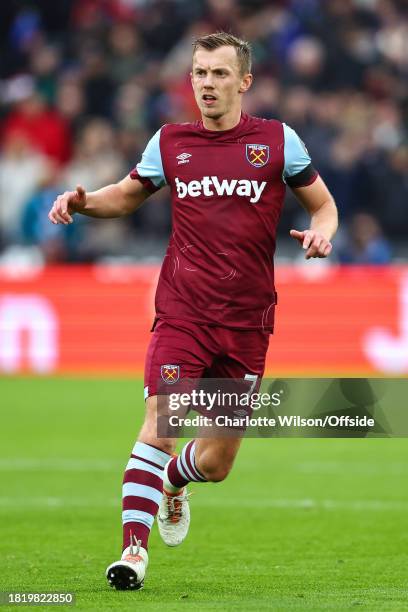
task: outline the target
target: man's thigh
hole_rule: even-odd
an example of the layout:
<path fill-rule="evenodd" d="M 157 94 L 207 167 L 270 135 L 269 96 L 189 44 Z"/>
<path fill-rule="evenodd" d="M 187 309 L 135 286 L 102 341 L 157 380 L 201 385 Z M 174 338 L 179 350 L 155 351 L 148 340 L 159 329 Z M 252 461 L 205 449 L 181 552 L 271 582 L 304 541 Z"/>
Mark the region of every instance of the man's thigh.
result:
<path fill-rule="evenodd" d="M 211 423 L 202 427 L 199 433 L 200 440 L 199 449 L 203 452 L 210 449 L 220 462 L 231 464 L 239 448 L 241 438 L 245 435 L 247 425 L 246 418 L 251 417 L 253 411 L 250 397 L 253 393 L 258 392 L 264 371 L 266 355 L 269 343 L 269 335 L 259 331 L 241 331 L 222 328 L 220 335 L 224 349 L 206 372 L 206 378 L 202 382 L 202 386 L 216 399 L 212 407 L 200 412 L 210 419 Z"/>
<path fill-rule="evenodd" d="M 145 390 L 145 399 L 160 393 L 170 393 L 182 384 L 184 380 L 194 380 L 201 379 L 205 371 L 211 367 L 217 352 L 217 347 L 212 334 L 207 332 L 206 328 L 190 322 L 167 320 L 159 320 L 156 325 L 149 345 L 146 357 L 144 382 Z M 184 384 L 183 389 L 188 389 Z"/>
<path fill-rule="evenodd" d="M 213 363 L 208 373 L 209 378 L 232 379 L 254 381 L 251 393 L 259 387 L 265 368 L 265 361 L 269 343 L 269 334 L 256 330 L 251 330 L 245 331 L 237 330 L 223 329 L 223 342 L 225 349 L 224 354 L 217 358 Z"/>

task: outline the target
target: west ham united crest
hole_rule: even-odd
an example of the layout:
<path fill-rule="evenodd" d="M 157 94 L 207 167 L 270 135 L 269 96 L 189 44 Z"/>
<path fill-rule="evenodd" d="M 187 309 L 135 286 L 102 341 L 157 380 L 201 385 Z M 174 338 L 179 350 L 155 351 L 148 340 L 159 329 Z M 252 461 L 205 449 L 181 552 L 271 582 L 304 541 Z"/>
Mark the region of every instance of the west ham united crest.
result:
<path fill-rule="evenodd" d="M 246 157 L 250 164 L 258 168 L 263 167 L 269 160 L 269 146 L 260 144 L 246 144 Z"/>
<path fill-rule="evenodd" d="M 176 383 L 179 379 L 180 375 L 180 366 L 171 364 L 161 365 L 161 376 L 164 382 L 168 384 L 172 384 Z"/>

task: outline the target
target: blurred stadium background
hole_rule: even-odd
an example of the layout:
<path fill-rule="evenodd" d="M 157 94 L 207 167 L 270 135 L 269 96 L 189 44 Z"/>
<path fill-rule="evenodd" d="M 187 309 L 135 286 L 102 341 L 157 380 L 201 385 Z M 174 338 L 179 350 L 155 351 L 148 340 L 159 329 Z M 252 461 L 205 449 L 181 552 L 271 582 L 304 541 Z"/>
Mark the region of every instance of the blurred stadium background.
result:
<path fill-rule="evenodd" d="M 91 372 L 140 373 L 153 311 L 154 286 L 170 230 L 169 195 L 164 189 L 129 219 L 102 221 L 77 217 L 72 227 L 53 227 L 46 216 L 55 195 L 81 182 L 88 191 L 117 180 L 133 168 L 152 133 L 165 122 L 192 120 L 198 117 L 189 82 L 192 39 L 200 34 L 224 27 L 253 41 L 255 82 L 244 103 L 248 113 L 278 118 L 295 128 L 305 141 L 315 163 L 336 198 L 342 223 L 331 262 L 304 262 L 296 244 L 287 236 L 290 227 L 304 227 L 308 221 L 289 191 L 280 227 L 277 253 L 279 303 L 277 329 L 268 363 L 268 372 L 303 373 L 406 374 L 408 370 L 408 213 L 408 96 L 407 7 L 403 0 L 281 0 L 277 1 L 201 0 L 40 0 L 36 2 L 12 1 L 0 4 L 0 372 Z"/>
<path fill-rule="evenodd" d="M 253 41 L 255 82 L 244 103 L 248 112 L 285 121 L 299 132 L 338 203 L 341 226 L 330 261 L 305 261 L 287 231 L 308 222 L 289 192 L 279 232 L 277 264 L 277 329 L 271 340 L 267 369 L 270 376 L 406 376 L 408 372 L 408 95 L 407 4 L 402 0 L 39 0 L 0 2 L 0 392 L 1 404 L 0 499 L 2 571 L 0 589 L 77 591 L 79 609 L 134 609 L 136 595 L 108 593 L 101 574 L 120 545 L 120 485 L 123 467 L 143 416 L 143 362 L 153 315 L 154 288 L 170 229 L 169 196 L 163 189 L 131 218 L 106 222 L 77 217 L 69 228 L 50 225 L 46 215 L 55 195 L 80 183 L 90 190 L 116 180 L 133 168 L 152 133 L 163 123 L 197 118 L 189 81 L 191 42 L 198 35 L 218 29 L 228 29 Z M 357 605 L 373 610 L 406 609 L 406 517 L 408 506 L 406 440 L 274 440 L 246 440 L 230 480 L 194 495 L 192 534 L 180 552 L 162 548 L 154 531 L 149 582 L 137 599 L 145 609 L 177 610 L 182 602 L 195 609 L 339 609 Z M 248 545 L 254 544 L 250 558 L 241 559 Z"/>

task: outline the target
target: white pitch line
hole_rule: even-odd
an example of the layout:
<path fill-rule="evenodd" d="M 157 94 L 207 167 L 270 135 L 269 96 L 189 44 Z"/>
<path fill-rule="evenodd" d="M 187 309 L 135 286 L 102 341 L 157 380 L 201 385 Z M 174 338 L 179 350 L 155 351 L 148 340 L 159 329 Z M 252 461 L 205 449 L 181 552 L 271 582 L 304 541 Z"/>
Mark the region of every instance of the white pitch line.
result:
<path fill-rule="evenodd" d="M 334 500 L 324 499 L 322 500 L 305 498 L 307 499 L 281 499 L 259 500 L 214 500 L 200 500 L 198 505 L 206 507 L 208 506 L 215 507 L 243 507 L 247 508 L 304 509 L 329 510 L 336 510 L 340 509 L 356 511 L 380 511 L 389 510 L 404 511 L 408 510 L 408 501 L 361 500 Z"/>
<path fill-rule="evenodd" d="M 298 499 L 243 500 L 231 498 L 227 500 L 219 499 L 201 500 L 196 499 L 194 503 L 197 508 L 233 508 L 239 506 L 244 508 L 267 509 L 324 510 L 377 511 L 408 511 L 408 501 L 360 500 Z M 0 497 L 0 508 L 14 508 L 16 511 L 20 509 L 24 511 L 28 507 L 32 507 L 54 509 L 75 507 L 88 508 L 104 508 L 120 507 L 121 501 L 119 495 L 118 498 L 89 499 L 83 498 L 61 497 Z"/>
<path fill-rule="evenodd" d="M 80 498 L 50 497 L 28 497 L 24 498 L 18 497 L 0 497 L 0 507 L 6 508 L 13 507 L 16 511 L 19 509 L 23 510 L 28 507 L 35 508 L 42 508 L 57 509 L 69 507 L 80 507 L 84 508 L 105 507 L 116 507 L 120 508 L 121 500 L 119 495 L 117 499 L 103 499 L 99 500 L 95 499 L 92 500 Z"/>
<path fill-rule="evenodd" d="M 100 471 L 106 472 L 113 471 L 119 468 L 125 468 L 127 459 L 124 457 L 124 462 L 116 462 L 108 460 L 90 459 L 66 459 L 62 458 L 48 459 L 12 458 L 0 458 L 0 471 L 71 471 L 75 472 Z"/>
<path fill-rule="evenodd" d="M 341 473 L 352 474 L 368 474 L 397 475 L 404 474 L 408 475 L 408 462 L 388 462 L 380 463 L 374 462 L 372 463 L 340 461 L 336 462 L 330 461 L 314 462 L 312 461 L 295 464 L 295 469 L 301 472 L 309 474 L 317 473 L 320 474 L 337 474 Z"/>
<path fill-rule="evenodd" d="M 86 472 L 90 471 L 107 472 L 125 469 L 127 458 L 122 461 L 116 461 L 101 459 L 71 458 L 39 459 L 19 457 L 17 458 L 0 458 L 0 472 L 37 471 L 59 471 Z M 408 474 L 408 462 L 371 463 L 339 461 L 339 462 L 328 461 L 316 462 L 311 461 L 291 464 L 287 464 L 288 471 L 296 471 L 309 474 L 332 474 L 337 473 L 395 475 Z"/>

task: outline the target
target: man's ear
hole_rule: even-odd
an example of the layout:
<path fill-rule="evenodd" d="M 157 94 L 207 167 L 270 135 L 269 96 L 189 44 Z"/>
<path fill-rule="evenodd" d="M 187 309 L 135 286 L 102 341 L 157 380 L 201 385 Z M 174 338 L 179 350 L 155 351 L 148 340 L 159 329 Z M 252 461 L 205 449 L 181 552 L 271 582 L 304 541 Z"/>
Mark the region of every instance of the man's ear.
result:
<path fill-rule="evenodd" d="M 245 93 L 251 87 L 253 79 L 253 75 L 252 74 L 248 74 L 243 77 L 240 87 L 238 91 L 240 93 Z"/>

